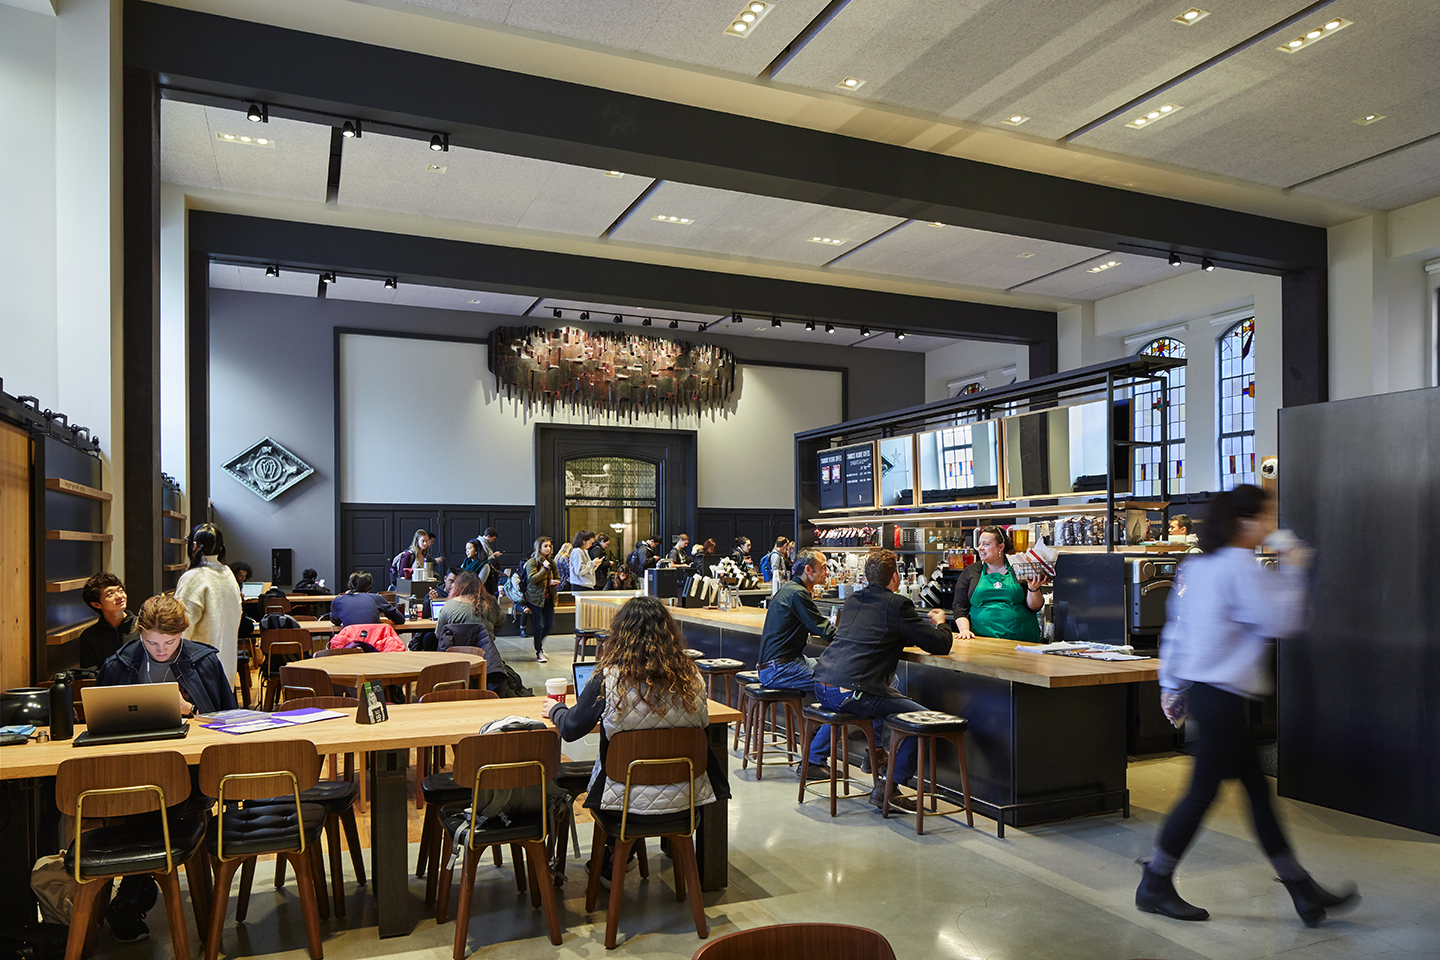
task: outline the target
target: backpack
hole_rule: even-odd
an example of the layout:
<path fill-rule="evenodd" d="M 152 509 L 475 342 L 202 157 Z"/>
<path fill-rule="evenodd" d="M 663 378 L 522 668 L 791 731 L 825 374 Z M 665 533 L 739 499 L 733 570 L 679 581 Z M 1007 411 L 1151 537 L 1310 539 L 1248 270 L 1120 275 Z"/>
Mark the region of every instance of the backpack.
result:
<path fill-rule="evenodd" d="M 759 568 L 761 577 L 763 581 L 768 582 L 772 579 L 772 567 L 771 558 L 774 552 L 766 554 L 762 557 Z"/>
<path fill-rule="evenodd" d="M 643 544 L 634 549 L 627 558 L 626 564 L 630 569 L 632 573 L 638 577 L 642 575 L 646 559 L 645 554 L 645 548 Z"/>
<path fill-rule="evenodd" d="M 520 564 L 518 572 L 519 576 L 519 587 L 522 600 L 528 592 L 528 558 Z"/>

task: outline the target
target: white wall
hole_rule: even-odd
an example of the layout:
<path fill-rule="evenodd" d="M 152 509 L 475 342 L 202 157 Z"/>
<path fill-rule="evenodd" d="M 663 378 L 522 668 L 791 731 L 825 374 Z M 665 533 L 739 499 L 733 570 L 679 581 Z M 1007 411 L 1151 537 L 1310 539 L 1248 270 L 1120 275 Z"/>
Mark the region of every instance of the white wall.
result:
<path fill-rule="evenodd" d="M 953 394 L 948 385 L 958 379 L 983 378 L 982 387 L 988 389 L 1006 385 L 1012 381 L 1028 379 L 1029 354 L 1028 347 L 1009 344 L 978 341 L 963 341 L 927 352 L 925 356 L 925 399 L 926 403 L 949 398 Z M 1013 366 L 1016 370 L 1013 375 L 1005 372 Z"/>
<path fill-rule="evenodd" d="M 840 421 L 842 377 L 838 372 L 739 364 L 736 395 L 729 408 L 700 416 L 615 419 L 562 410 L 543 414 L 497 394 L 485 344 L 344 334 L 340 338 L 341 501 L 346 502 L 412 503 L 463 502 L 528 505 L 535 502 L 533 437 L 535 423 L 611 425 L 698 431 L 698 506 L 703 507 L 793 508 L 793 434 Z M 409 417 L 397 410 L 400 397 L 376 378 L 376 370 L 426 370 L 430 393 L 428 409 L 445 411 L 443 416 Z M 396 422 L 403 424 L 403 448 L 422 451 L 415 465 L 377 470 L 377 434 Z"/>
<path fill-rule="evenodd" d="M 161 470 L 176 480 L 188 496 L 188 427 L 186 292 L 187 288 L 186 253 L 186 207 L 184 189 L 164 182 L 161 189 L 161 447 Z M 187 503 L 187 513 L 198 520 L 201 510 Z"/>

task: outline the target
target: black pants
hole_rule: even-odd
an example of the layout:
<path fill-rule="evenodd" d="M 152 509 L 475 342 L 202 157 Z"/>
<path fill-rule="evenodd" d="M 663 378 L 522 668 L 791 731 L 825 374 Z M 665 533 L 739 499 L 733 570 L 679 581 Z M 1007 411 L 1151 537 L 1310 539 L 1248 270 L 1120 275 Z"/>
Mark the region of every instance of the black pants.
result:
<path fill-rule="evenodd" d="M 1239 778 L 1248 796 L 1255 830 L 1263 850 L 1270 859 L 1290 853 L 1290 845 L 1272 808 L 1269 786 L 1264 777 L 1248 724 L 1246 699 L 1208 685 L 1196 683 L 1189 689 L 1188 712 L 1198 731 L 1192 777 L 1187 793 L 1172 811 L 1161 832 L 1158 844 L 1161 851 L 1178 860 L 1189 846 L 1216 794 L 1222 780 Z"/>

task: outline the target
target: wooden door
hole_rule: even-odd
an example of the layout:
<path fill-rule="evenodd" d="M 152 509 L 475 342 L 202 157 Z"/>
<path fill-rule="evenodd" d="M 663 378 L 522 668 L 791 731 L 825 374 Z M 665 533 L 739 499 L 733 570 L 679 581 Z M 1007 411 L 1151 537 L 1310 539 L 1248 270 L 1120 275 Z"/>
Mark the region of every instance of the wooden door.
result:
<path fill-rule="evenodd" d="M 33 625 L 32 613 L 31 440 L 25 432 L 9 424 L 0 424 L 0 689 L 28 686 L 32 683 L 31 650 Z"/>
<path fill-rule="evenodd" d="M 332 587 L 338 592 L 343 591 L 350 573 L 356 571 L 369 572 L 372 576 L 377 589 L 385 589 L 390 584 L 389 569 L 390 561 L 400 548 L 395 545 L 393 529 L 394 522 L 393 511 L 345 508 L 343 519 L 342 553 L 344 568 L 336 572 L 336 581 Z"/>

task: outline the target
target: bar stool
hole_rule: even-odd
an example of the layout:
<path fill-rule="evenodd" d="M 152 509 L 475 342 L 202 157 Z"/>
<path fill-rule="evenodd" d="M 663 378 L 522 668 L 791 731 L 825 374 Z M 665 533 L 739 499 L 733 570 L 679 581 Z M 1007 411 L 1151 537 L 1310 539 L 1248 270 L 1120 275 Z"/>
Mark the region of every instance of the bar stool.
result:
<path fill-rule="evenodd" d="M 936 741 L 942 739 L 952 743 L 957 748 L 967 825 L 973 828 L 973 816 L 963 733 L 968 726 L 968 720 L 951 714 L 928 710 L 897 714 L 886 718 L 885 725 L 891 734 L 891 745 L 885 785 L 883 816 L 889 818 L 891 796 L 894 789 L 895 758 L 905 738 L 917 737 L 917 755 L 916 834 L 923 834 L 927 772 L 929 781 L 929 796 L 932 812 L 938 811 L 937 792 Z"/>
<path fill-rule="evenodd" d="M 698 660 L 705 659 L 706 656 L 704 652 L 693 648 L 683 648 L 682 653 L 690 659 L 698 661 Z"/>
<path fill-rule="evenodd" d="M 777 762 L 783 765 L 798 763 L 795 741 L 800 719 L 800 713 L 803 701 L 814 695 L 811 689 L 765 687 L 757 683 L 742 688 L 742 700 L 748 697 L 749 707 L 745 751 L 742 757 L 742 770 L 746 768 L 751 757 L 756 761 L 756 780 L 762 779 L 765 750 L 768 736 L 770 745 L 787 758 Z M 785 707 L 785 746 L 780 746 L 778 722 L 775 715 L 776 705 Z M 769 728 L 767 732 L 767 713 Z"/>
<path fill-rule="evenodd" d="M 594 658 L 598 659 L 608 636 L 608 631 L 577 627 L 574 632 L 575 647 L 574 652 L 574 662 L 582 662 L 587 659 L 586 648 L 594 647 Z"/>
<path fill-rule="evenodd" d="M 735 726 L 734 736 L 732 744 L 732 752 L 739 749 L 740 738 L 746 728 L 745 687 L 752 684 L 760 684 L 758 670 L 738 671 L 734 676 L 738 686 L 738 694 L 736 706 L 741 715 Z"/>
<path fill-rule="evenodd" d="M 805 752 L 801 764 L 798 802 L 803 804 L 809 784 L 807 774 L 809 769 L 808 746 L 819 728 L 828 726 L 830 731 L 829 782 L 830 816 L 836 817 L 837 749 L 839 753 L 840 768 L 844 770 L 843 780 L 846 798 L 851 796 L 851 785 L 865 786 L 849 776 L 848 728 L 853 726 L 861 730 L 867 741 L 871 770 L 879 766 L 873 728 L 873 718 L 860 715 L 829 710 L 817 703 L 811 703 L 802 708 L 803 730 L 801 749 Z"/>
<path fill-rule="evenodd" d="M 726 658 L 715 658 L 703 659 L 697 658 L 694 662 L 706 681 L 707 699 L 714 700 L 714 685 L 717 677 L 724 680 L 724 703 L 730 704 L 730 696 L 731 678 L 745 668 L 742 661 Z"/>

